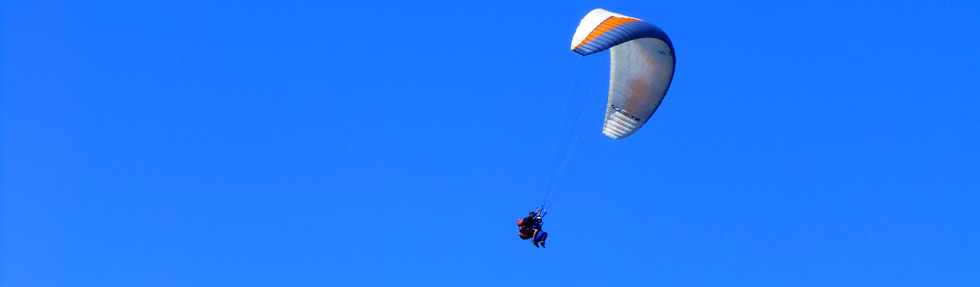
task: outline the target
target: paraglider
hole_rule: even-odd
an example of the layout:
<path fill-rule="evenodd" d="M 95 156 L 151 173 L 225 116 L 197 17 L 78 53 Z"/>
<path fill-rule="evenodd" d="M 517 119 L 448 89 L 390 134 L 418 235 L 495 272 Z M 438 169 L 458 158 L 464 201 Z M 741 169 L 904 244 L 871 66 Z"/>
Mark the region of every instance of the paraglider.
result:
<path fill-rule="evenodd" d="M 675 63 L 674 49 L 670 38 L 659 28 L 640 19 L 615 13 L 602 9 L 594 9 L 585 15 L 581 20 L 572 38 L 571 51 L 584 56 L 610 49 L 610 78 L 606 112 L 602 133 L 611 139 L 623 139 L 633 134 L 647 122 L 660 105 L 672 81 Z"/>
<path fill-rule="evenodd" d="M 607 102 L 602 132 L 605 136 L 615 140 L 626 138 L 638 131 L 652 116 L 661 104 L 672 82 L 676 61 L 673 44 L 664 31 L 657 27 L 638 18 L 627 16 L 602 9 L 594 9 L 586 14 L 580 21 L 572 38 L 571 51 L 584 57 L 610 49 L 610 75 Z M 545 195 L 544 204 L 517 221 L 519 239 L 531 240 L 534 246 L 543 248 L 549 234 L 542 229 L 542 223 L 548 201 L 549 189 Z"/>
<path fill-rule="evenodd" d="M 542 230 L 543 220 L 543 216 L 548 213 L 542 208 L 538 208 L 529 212 L 529 214 L 525 217 L 517 220 L 518 232 L 519 237 L 523 240 L 531 239 L 532 243 L 535 247 L 539 247 L 544 248 L 548 234 Z"/>

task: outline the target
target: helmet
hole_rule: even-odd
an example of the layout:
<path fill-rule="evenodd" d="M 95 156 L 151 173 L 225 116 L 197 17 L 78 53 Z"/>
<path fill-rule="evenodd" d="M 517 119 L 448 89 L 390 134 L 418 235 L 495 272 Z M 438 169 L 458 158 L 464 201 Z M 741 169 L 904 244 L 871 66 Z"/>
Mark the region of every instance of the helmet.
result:
<path fill-rule="evenodd" d="M 523 220 L 524 222 L 523 218 L 521 218 L 517 220 L 517 226 L 523 226 Z"/>

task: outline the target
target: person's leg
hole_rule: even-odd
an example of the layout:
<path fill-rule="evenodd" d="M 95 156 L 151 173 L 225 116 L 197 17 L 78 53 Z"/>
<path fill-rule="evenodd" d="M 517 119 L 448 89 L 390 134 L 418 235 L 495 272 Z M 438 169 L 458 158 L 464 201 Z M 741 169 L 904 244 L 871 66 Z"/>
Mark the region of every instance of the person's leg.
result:
<path fill-rule="evenodd" d="M 545 243 L 547 239 L 548 235 L 548 233 L 542 231 L 539 236 L 534 239 L 539 243 L 540 247 L 545 248 Z"/>

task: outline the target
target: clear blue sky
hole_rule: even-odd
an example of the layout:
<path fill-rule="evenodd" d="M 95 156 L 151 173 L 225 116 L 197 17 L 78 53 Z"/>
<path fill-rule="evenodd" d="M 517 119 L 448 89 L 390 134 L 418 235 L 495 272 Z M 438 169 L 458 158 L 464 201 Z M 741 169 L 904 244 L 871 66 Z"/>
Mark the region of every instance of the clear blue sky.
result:
<path fill-rule="evenodd" d="M 305 1 L 5 1 L 2 22 L 2 190 L 0 284 L 5 287 L 88 286 L 698 286 L 980 286 L 980 98 L 980 6 L 974 1 L 683 1 L 416 3 Z M 585 13 L 596 6 L 642 18 L 662 27 L 673 38 L 679 65 L 672 88 L 659 112 L 639 133 L 621 142 L 608 141 L 600 132 L 608 75 L 608 53 L 583 58 L 567 50 L 574 28 Z M 552 236 L 549 249 L 537 249 L 516 237 L 514 221 L 537 203 L 550 187 L 555 208 L 544 224 Z M 574 142 L 574 148 L 563 166 L 563 152 Z"/>

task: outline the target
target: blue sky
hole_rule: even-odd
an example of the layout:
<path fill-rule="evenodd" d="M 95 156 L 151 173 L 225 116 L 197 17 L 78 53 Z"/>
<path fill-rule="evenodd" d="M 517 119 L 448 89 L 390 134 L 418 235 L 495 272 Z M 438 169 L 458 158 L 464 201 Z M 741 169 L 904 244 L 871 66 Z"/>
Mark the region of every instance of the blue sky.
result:
<path fill-rule="evenodd" d="M 5 1 L 2 30 L 0 286 L 487 286 L 522 284 L 549 286 L 980 286 L 979 174 L 980 6 L 972 1 L 651 1 L 434 3 L 295 1 Z M 608 53 L 583 58 L 567 50 L 574 28 L 585 13 L 596 6 L 644 19 L 661 27 L 673 38 L 678 62 L 674 82 L 660 110 L 640 132 L 624 141 L 609 141 L 600 132 L 608 75 Z M 515 236 L 514 220 L 540 201 L 549 188 L 554 209 L 544 225 L 552 235 L 549 249 L 536 249 Z"/>

